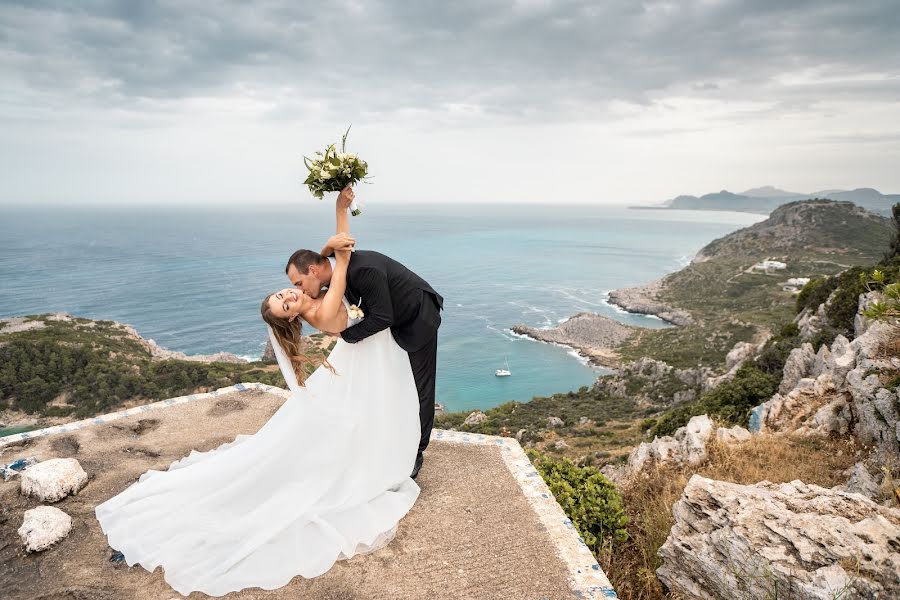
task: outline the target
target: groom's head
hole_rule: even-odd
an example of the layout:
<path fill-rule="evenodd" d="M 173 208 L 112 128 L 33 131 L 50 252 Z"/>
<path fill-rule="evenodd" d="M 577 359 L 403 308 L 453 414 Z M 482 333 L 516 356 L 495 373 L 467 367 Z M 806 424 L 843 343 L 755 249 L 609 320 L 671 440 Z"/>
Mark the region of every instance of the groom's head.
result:
<path fill-rule="evenodd" d="M 330 261 L 316 252 L 301 249 L 293 253 L 289 259 L 285 270 L 287 275 L 294 287 L 301 289 L 304 293 L 313 298 L 318 298 L 322 287 L 330 283 L 332 272 Z"/>

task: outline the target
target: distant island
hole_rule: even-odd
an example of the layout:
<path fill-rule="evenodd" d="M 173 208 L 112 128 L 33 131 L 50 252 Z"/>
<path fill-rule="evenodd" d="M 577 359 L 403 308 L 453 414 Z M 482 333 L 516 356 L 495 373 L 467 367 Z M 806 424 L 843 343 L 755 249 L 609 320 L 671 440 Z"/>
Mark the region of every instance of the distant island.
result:
<path fill-rule="evenodd" d="M 900 202 L 900 194 L 883 194 L 874 188 L 859 188 L 852 190 L 823 190 L 810 193 L 792 192 L 770 186 L 763 186 L 738 193 L 734 193 L 724 190 L 699 196 L 681 195 L 665 201 L 659 205 L 638 205 L 628 207 L 633 209 L 704 210 L 732 211 L 768 214 L 780 206 L 795 201 L 809 199 L 824 199 L 850 202 L 882 216 L 889 216 L 893 204 Z"/>

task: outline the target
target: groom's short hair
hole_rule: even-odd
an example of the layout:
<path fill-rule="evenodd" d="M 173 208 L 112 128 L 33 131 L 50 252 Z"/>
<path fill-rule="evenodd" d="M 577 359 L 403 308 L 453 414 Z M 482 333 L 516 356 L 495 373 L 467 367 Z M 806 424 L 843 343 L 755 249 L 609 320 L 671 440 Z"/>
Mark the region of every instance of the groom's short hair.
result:
<path fill-rule="evenodd" d="M 311 265 L 322 264 L 328 259 L 317 252 L 305 249 L 301 249 L 294 252 L 289 259 L 285 268 L 285 272 L 288 272 L 291 265 L 295 267 L 300 274 L 308 274 L 308 270 Z"/>

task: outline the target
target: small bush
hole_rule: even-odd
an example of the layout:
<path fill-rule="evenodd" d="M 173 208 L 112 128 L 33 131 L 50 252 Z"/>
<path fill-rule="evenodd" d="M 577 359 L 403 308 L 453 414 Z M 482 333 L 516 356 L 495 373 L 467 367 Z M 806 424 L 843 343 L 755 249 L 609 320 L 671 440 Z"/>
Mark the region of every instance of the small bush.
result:
<path fill-rule="evenodd" d="M 725 423 L 746 425 L 752 408 L 770 398 L 777 389 L 781 377 L 767 373 L 752 363 L 746 363 L 737 370 L 734 378 L 705 393 L 695 402 L 683 405 L 667 412 L 658 418 L 658 423 L 651 430 L 652 434 L 661 436 L 674 434 L 675 430 L 687 424 L 692 416 L 707 414 Z"/>
<path fill-rule="evenodd" d="M 812 279 L 803 287 L 797 297 L 796 306 L 796 312 L 799 313 L 808 308 L 815 311 L 819 305 L 825 302 L 832 291 L 836 288 L 838 283 L 836 279 L 831 277 L 821 277 Z"/>
<path fill-rule="evenodd" d="M 586 544 L 596 554 L 611 551 L 613 547 L 628 540 L 628 535 L 625 528 L 628 522 L 620 494 L 612 483 L 598 470 L 589 466 L 580 467 L 567 459 L 557 459 L 529 450 L 527 454 L 545 481 L 558 502 L 572 522 Z"/>

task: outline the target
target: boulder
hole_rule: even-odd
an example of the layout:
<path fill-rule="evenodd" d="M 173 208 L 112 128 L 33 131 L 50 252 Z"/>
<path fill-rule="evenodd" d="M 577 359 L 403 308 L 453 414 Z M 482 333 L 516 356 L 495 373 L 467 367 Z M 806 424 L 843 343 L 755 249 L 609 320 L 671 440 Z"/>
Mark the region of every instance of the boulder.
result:
<path fill-rule="evenodd" d="M 876 481 L 869 472 L 865 465 L 861 462 L 855 464 L 850 470 L 849 480 L 844 489 L 849 493 L 856 493 L 861 494 L 869 499 L 876 500 L 880 497 L 880 487 Z"/>
<path fill-rule="evenodd" d="M 816 354 L 811 344 L 807 342 L 792 350 L 785 362 L 782 380 L 778 390 L 780 394 L 785 394 L 792 390 L 802 378 L 808 377 L 813 370 L 816 360 Z"/>
<path fill-rule="evenodd" d="M 21 476 L 20 490 L 23 495 L 36 497 L 43 502 L 56 502 L 71 494 L 75 494 L 87 484 L 88 477 L 76 458 L 56 458 L 35 464 L 24 471 Z"/>
<path fill-rule="evenodd" d="M 701 599 L 786 597 L 823 600 L 843 597 L 890 598 L 900 594 L 900 510 L 883 507 L 860 495 L 808 485 L 798 481 L 779 485 L 765 482 L 749 486 L 711 480 L 694 474 L 673 510 L 675 524 L 658 554 L 664 563 L 657 571 L 658 578 L 672 591 L 684 597 Z"/>
<path fill-rule="evenodd" d="M 561 440 L 557 440 L 552 444 L 552 448 L 555 450 L 561 451 L 569 449 L 569 445 L 563 440 L 559 439 Z"/>
<path fill-rule="evenodd" d="M 727 444 L 743 442 L 751 439 L 752 435 L 747 429 L 739 426 L 736 426 L 731 428 L 718 428 L 716 431 L 716 438 L 719 443 Z"/>
<path fill-rule="evenodd" d="M 564 427 L 564 421 L 560 418 L 553 416 L 547 417 L 547 426 L 551 428 Z"/>
<path fill-rule="evenodd" d="M 18 533 L 25 547 L 26 552 L 39 552 L 47 549 L 68 535 L 72 528 L 72 520 L 66 513 L 56 507 L 46 506 L 39 506 L 25 512 L 22 526 L 18 529 Z"/>
<path fill-rule="evenodd" d="M 842 335 L 838 335 L 835 339 L 831 346 L 830 355 L 829 359 L 826 363 L 827 372 L 831 373 L 836 385 L 842 385 L 847 374 L 856 367 L 856 362 L 858 346 L 853 346 L 850 341 Z"/>
<path fill-rule="evenodd" d="M 676 430 L 674 436 L 656 437 L 651 443 L 642 443 L 632 451 L 627 460 L 628 471 L 632 474 L 639 472 L 648 461 L 653 460 L 659 463 L 670 461 L 681 462 L 689 464 L 698 464 L 707 458 L 706 444 L 715 430 L 712 420 L 706 415 L 692 417 L 687 425 Z"/>
<path fill-rule="evenodd" d="M 477 425 L 483 422 L 487 419 L 487 415 L 480 411 L 476 410 L 469 414 L 466 418 L 463 423 L 464 426 L 472 426 Z"/>
<path fill-rule="evenodd" d="M 726 356 L 726 371 L 730 371 L 739 367 L 747 360 L 753 357 L 757 349 L 757 345 L 747 342 L 737 342 Z"/>

